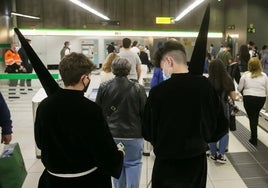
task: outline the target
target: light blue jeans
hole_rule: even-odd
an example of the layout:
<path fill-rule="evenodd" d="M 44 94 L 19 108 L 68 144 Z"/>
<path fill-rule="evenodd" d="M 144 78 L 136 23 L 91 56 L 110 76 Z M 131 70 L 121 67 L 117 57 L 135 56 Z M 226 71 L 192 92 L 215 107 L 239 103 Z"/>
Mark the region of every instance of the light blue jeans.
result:
<path fill-rule="evenodd" d="M 229 135 L 228 133 L 222 137 L 219 141 L 219 154 L 224 155 L 225 153 L 226 148 L 229 140 Z M 215 142 L 213 143 L 209 143 L 209 146 L 211 153 L 212 156 L 216 156 L 217 152 L 217 143 Z"/>
<path fill-rule="evenodd" d="M 112 178 L 113 180 L 114 188 L 139 188 L 141 174 L 142 166 L 142 162 L 143 142 L 143 138 L 139 139 L 127 140 L 114 139 L 117 145 L 120 141 L 124 144 L 125 148 L 125 154 L 122 171 L 119 179 Z"/>

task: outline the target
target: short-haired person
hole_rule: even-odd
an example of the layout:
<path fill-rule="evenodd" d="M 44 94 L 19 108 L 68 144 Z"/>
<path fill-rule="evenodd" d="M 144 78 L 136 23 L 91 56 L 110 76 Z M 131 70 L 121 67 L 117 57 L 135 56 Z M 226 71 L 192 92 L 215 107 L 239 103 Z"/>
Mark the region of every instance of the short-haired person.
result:
<path fill-rule="evenodd" d="M 101 109 L 97 104 L 84 97 L 84 92 L 90 84 L 90 78 L 94 65 L 85 55 L 73 52 L 62 59 L 59 65 L 59 71 L 64 84 L 64 88 L 60 88 L 54 94 L 50 95 L 41 102 L 37 109 L 34 130 L 37 147 L 41 150 L 41 159 L 45 169 L 39 180 L 39 188 L 55 187 L 82 188 L 92 187 L 101 188 L 112 187 L 111 182 L 111 176 L 119 178 L 121 172 L 123 159 L 123 150 L 117 148 Z"/>
<path fill-rule="evenodd" d="M 247 114 L 249 121 L 251 133 L 251 137 L 250 137 L 249 141 L 251 144 L 256 146 L 258 143 L 258 138 L 257 129 L 260 111 L 264 105 L 266 98 L 268 95 L 268 78 L 264 72 L 262 72 L 262 66 L 260 61 L 258 57 L 254 57 L 249 59 L 248 66 L 248 71 L 245 72 L 242 76 L 239 83 L 238 87 L 238 91 L 242 93 L 243 97 L 243 104 Z"/>
<path fill-rule="evenodd" d="M 22 65 L 22 61 L 20 56 L 18 52 L 19 50 L 19 45 L 16 41 L 11 44 L 11 48 L 7 50 L 4 54 L 5 63 L 6 67 L 5 72 L 10 74 L 26 72 L 25 66 L 24 68 Z M 19 98 L 19 96 L 15 96 L 16 92 L 16 88 L 18 83 L 18 79 L 13 79 L 9 80 L 9 97 L 10 99 L 15 98 Z"/>
<path fill-rule="evenodd" d="M 131 68 L 130 72 L 128 76 L 128 78 L 134 80 L 138 82 L 139 78 L 140 80 L 141 72 L 141 61 L 137 53 L 133 53 L 131 50 L 131 40 L 129 38 L 125 38 L 122 40 L 122 44 L 123 46 L 118 55 L 123 58 L 126 58 L 129 62 L 131 64 Z"/>
<path fill-rule="evenodd" d="M 152 188 L 174 187 L 178 188 L 183 187 L 206 188 L 207 164 L 206 151 L 208 147 L 205 134 L 212 134 L 217 124 L 218 99 L 215 91 L 205 76 L 201 76 L 191 75 L 188 70 L 186 54 L 184 46 L 177 41 L 171 40 L 165 43 L 161 49 L 160 54 L 164 73 L 168 79 L 151 88 L 145 107 L 143 119 L 143 137 L 153 145 L 155 156 L 156 156 L 152 174 Z"/>
<path fill-rule="evenodd" d="M 64 44 L 64 45 L 60 52 L 60 56 L 61 60 L 67 55 L 71 53 L 70 50 L 70 42 L 69 41 L 65 41 Z"/>
<path fill-rule="evenodd" d="M 216 58 L 220 59 L 222 61 L 226 68 L 226 70 L 229 65 L 230 64 L 233 62 L 233 58 L 230 52 L 232 48 L 231 47 L 230 45 L 226 45 L 224 49 L 225 50 L 220 51 L 217 55 Z"/>
<path fill-rule="evenodd" d="M 131 69 L 131 65 L 126 58 L 116 58 L 112 63 L 112 71 L 115 75 L 115 78 L 101 84 L 98 91 L 96 99 L 96 103 L 101 106 L 106 117 L 111 132 L 116 143 L 122 142 L 125 146 L 125 155 L 123 168 L 119 179 L 113 179 L 114 184 L 114 188 L 139 188 L 142 166 L 143 139 L 141 129 L 141 119 L 147 97 L 144 88 L 139 84 L 128 79 L 127 76 Z"/>

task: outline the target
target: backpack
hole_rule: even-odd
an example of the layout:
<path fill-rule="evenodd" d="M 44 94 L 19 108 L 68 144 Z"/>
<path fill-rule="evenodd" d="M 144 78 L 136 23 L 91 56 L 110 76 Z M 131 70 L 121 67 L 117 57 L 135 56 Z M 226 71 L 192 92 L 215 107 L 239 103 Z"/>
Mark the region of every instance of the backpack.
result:
<path fill-rule="evenodd" d="M 217 125 L 216 129 L 213 134 L 211 138 L 208 140 L 207 141 L 208 143 L 212 142 L 216 142 L 220 140 L 224 135 L 228 133 L 229 127 L 229 118 L 230 120 L 229 106 L 228 102 L 226 99 L 226 92 L 224 91 L 220 91 L 222 92 L 218 93 L 219 101 L 219 109 L 217 117 Z"/>

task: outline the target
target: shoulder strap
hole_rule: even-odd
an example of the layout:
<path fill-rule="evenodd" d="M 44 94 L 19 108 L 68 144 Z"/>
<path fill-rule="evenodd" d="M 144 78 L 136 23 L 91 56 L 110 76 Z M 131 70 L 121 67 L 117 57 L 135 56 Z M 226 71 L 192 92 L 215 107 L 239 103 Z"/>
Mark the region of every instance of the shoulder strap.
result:
<path fill-rule="evenodd" d="M 125 99 L 128 95 L 128 91 L 131 90 L 129 89 L 135 85 L 135 83 L 132 83 L 130 84 L 121 92 L 126 94 L 124 96 L 123 98 L 118 98 L 120 97 L 117 98 L 113 101 L 112 102 L 109 108 L 106 113 L 107 116 L 111 116 L 112 113 L 118 110 L 119 105 L 120 107 L 121 102 L 125 100 Z"/>

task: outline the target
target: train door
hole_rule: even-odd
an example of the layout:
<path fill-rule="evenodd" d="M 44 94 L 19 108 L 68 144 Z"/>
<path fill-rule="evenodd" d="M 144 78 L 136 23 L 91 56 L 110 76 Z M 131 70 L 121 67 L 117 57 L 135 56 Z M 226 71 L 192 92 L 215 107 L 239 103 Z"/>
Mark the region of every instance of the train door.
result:
<path fill-rule="evenodd" d="M 98 67 L 99 63 L 98 56 L 98 40 L 96 39 L 88 39 L 86 40 L 81 40 L 81 52 L 85 55 Z"/>

